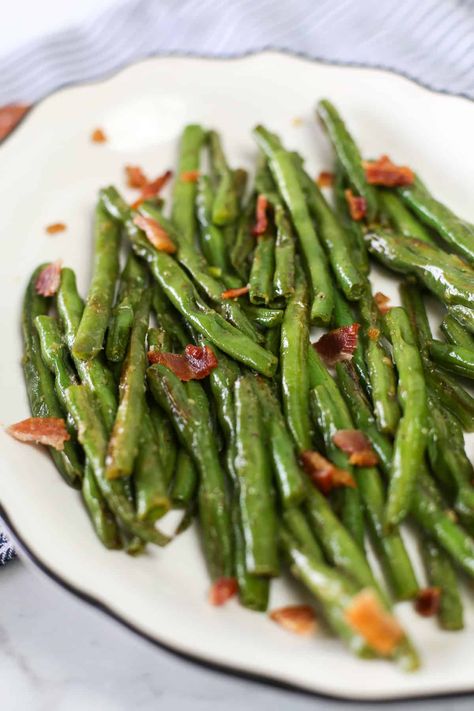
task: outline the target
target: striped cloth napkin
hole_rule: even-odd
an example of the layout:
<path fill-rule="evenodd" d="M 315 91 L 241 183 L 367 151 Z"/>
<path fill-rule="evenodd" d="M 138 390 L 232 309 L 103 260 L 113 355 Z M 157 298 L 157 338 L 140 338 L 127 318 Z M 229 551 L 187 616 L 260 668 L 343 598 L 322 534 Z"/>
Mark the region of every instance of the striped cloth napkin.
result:
<path fill-rule="evenodd" d="M 236 56 L 269 48 L 278 49 L 329 62 L 391 69 L 433 89 L 474 98 L 474 1 L 469 0 L 335 0 L 213 0 L 122 0 L 98 16 L 92 17 L 85 23 L 21 48 L 7 56 L 0 56 L 0 105 L 18 102 L 32 103 L 64 85 L 100 78 L 138 59 L 155 54 L 180 54 L 219 57 Z M 11 556 L 11 550 L 0 533 L 0 565 Z"/>

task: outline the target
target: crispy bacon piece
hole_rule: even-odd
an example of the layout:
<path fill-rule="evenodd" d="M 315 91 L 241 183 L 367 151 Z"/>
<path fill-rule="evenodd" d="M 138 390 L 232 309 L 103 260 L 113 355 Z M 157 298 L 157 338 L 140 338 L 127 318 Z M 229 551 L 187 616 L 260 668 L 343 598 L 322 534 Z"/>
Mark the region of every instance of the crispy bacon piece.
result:
<path fill-rule="evenodd" d="M 339 468 L 316 451 L 306 450 L 301 453 L 300 458 L 302 466 L 315 485 L 323 494 L 327 495 L 332 489 L 345 486 L 356 488 L 356 482 L 349 472 Z"/>
<path fill-rule="evenodd" d="M 198 170 L 192 170 L 190 171 L 186 171 L 182 173 L 181 173 L 180 177 L 181 181 L 193 183 L 197 181 L 200 175 L 200 171 Z"/>
<path fill-rule="evenodd" d="M 292 605 L 273 610 L 269 614 L 270 619 L 277 623 L 289 631 L 301 635 L 308 635 L 314 633 L 317 627 L 315 614 L 312 608 L 308 605 Z"/>
<path fill-rule="evenodd" d="M 383 655 L 391 655 L 403 637 L 404 633 L 397 620 L 388 612 L 382 606 L 372 589 L 364 589 L 354 597 L 351 603 L 345 610 L 345 618 L 349 625 L 361 635 L 374 650 Z"/>
<path fill-rule="evenodd" d="M 128 165 L 124 167 L 127 179 L 127 184 L 130 188 L 137 189 L 141 189 L 149 182 L 141 167 L 137 166 Z"/>
<path fill-rule="evenodd" d="M 50 446 L 59 451 L 64 450 L 64 442 L 71 438 L 66 428 L 65 420 L 61 418 L 47 417 L 31 417 L 9 426 L 6 431 L 17 440 L 28 443 L 32 442 Z"/>
<path fill-rule="evenodd" d="M 389 302 L 390 304 L 390 298 L 381 292 L 377 292 L 374 296 L 374 300 L 379 311 L 384 316 L 390 309 Z"/>
<path fill-rule="evenodd" d="M 416 612 L 422 616 L 428 617 L 437 614 L 440 605 L 441 591 L 440 587 L 428 587 L 419 591 L 416 597 L 415 604 L 414 604 Z"/>
<path fill-rule="evenodd" d="M 48 234 L 52 235 L 66 230 L 66 224 L 59 222 L 57 223 L 53 223 L 47 226 L 46 226 L 45 230 Z"/>
<path fill-rule="evenodd" d="M 161 226 L 157 221 L 149 217 L 141 215 L 136 215 L 133 220 L 134 224 L 144 231 L 147 238 L 154 247 L 159 251 L 163 251 L 169 254 L 172 254 L 176 252 L 176 247 L 166 231 Z"/>
<path fill-rule="evenodd" d="M 92 132 L 91 137 L 91 141 L 95 143 L 103 143 L 107 142 L 107 137 L 104 131 L 100 128 L 97 128 Z"/>
<path fill-rule="evenodd" d="M 344 195 L 349 208 L 349 212 L 352 220 L 356 221 L 360 221 L 365 217 L 366 213 L 366 199 L 363 197 L 354 195 L 351 189 L 344 190 Z"/>
<path fill-rule="evenodd" d="M 380 335 L 380 331 L 379 329 L 374 327 L 370 327 L 367 332 L 367 334 L 370 340 L 377 341 Z"/>
<path fill-rule="evenodd" d="M 223 577 L 216 580 L 213 584 L 210 589 L 208 598 L 210 603 L 215 606 L 222 606 L 237 593 L 238 587 L 236 578 L 230 577 Z"/>
<path fill-rule="evenodd" d="M 267 215 L 268 201 L 264 194 L 259 194 L 257 199 L 256 206 L 256 223 L 251 233 L 255 236 L 259 236 L 263 235 L 266 231 L 268 227 L 268 219 Z"/>
<path fill-rule="evenodd" d="M 363 161 L 362 165 L 364 169 L 367 182 L 373 185 L 379 185 L 387 187 L 395 187 L 413 184 L 415 177 L 413 171 L 407 166 L 401 166 L 395 165 L 387 155 L 382 155 L 379 159 L 373 162 L 367 161 Z"/>
<path fill-rule="evenodd" d="M 21 104 L 10 104 L 0 108 L 0 141 L 4 139 L 9 134 L 22 118 L 29 109 L 31 105 Z"/>
<path fill-rule="evenodd" d="M 378 458 L 371 446 L 370 442 L 364 433 L 359 430 L 353 429 L 348 429 L 344 430 L 340 430 L 333 435 L 332 439 L 335 445 L 344 452 L 350 455 L 349 459 L 349 463 L 358 466 L 375 466 L 378 462 Z"/>
<path fill-rule="evenodd" d="M 332 366 L 341 361 L 351 360 L 358 343 L 358 337 L 359 323 L 354 323 L 349 326 L 343 326 L 333 330 L 325 334 L 316 342 L 312 344 L 327 366 Z"/>
<path fill-rule="evenodd" d="M 60 284 L 61 267 L 62 263 L 60 259 L 47 265 L 39 274 L 35 284 L 35 288 L 37 293 L 45 297 L 52 297 L 57 291 Z"/>
<path fill-rule="evenodd" d="M 229 289 L 221 293 L 221 299 L 231 299 L 239 297 L 244 295 L 249 292 L 249 286 L 244 286 L 239 288 Z"/>
<path fill-rule="evenodd" d="M 334 173 L 327 171 L 321 171 L 318 176 L 316 180 L 317 185 L 322 188 L 325 187 L 332 187 L 334 180 Z"/>
<path fill-rule="evenodd" d="M 143 187 L 141 197 L 142 200 L 146 200 L 157 196 L 167 183 L 168 183 L 171 178 L 173 174 L 171 170 L 167 170 L 167 171 L 152 181 L 147 181 L 146 185 Z"/>
<path fill-rule="evenodd" d="M 148 358 L 150 363 L 159 363 L 169 368 L 181 381 L 198 380 L 202 379 L 208 376 L 212 370 L 217 367 L 218 361 L 214 353 L 210 347 L 206 346 L 202 347 L 188 344 L 185 349 L 184 354 L 177 354 L 159 351 L 155 349 L 148 352 Z"/>

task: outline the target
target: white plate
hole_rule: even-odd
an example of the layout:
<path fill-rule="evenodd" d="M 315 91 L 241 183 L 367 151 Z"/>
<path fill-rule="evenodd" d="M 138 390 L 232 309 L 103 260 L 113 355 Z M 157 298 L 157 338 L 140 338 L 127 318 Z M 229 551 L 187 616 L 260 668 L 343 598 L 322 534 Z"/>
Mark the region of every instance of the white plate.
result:
<path fill-rule="evenodd" d="M 256 150 L 249 131 L 259 121 L 281 134 L 286 144 L 303 152 L 312 175 L 332 165 L 330 146 L 313 117 L 317 98 L 329 96 L 341 110 L 367 156 L 388 152 L 395 160 L 415 166 L 435 192 L 464 217 L 474 220 L 472 201 L 474 166 L 471 155 L 474 105 L 466 100 L 432 93 L 400 77 L 382 71 L 328 66 L 274 53 L 267 53 L 235 60 L 160 58 L 144 61 L 103 82 L 61 91 L 41 102 L 0 149 L 0 232 L 2 241 L 0 299 L 2 331 L 0 423 L 7 424 L 27 417 L 28 409 L 21 370 L 20 303 L 28 275 L 40 261 L 59 258 L 77 270 L 80 288 L 86 289 L 91 263 L 91 219 L 97 188 L 112 182 L 123 188 L 123 166 L 137 162 L 153 175 L 175 164 L 177 139 L 184 124 L 198 121 L 221 130 L 233 165 L 251 166 Z M 474 641 L 474 609 L 471 601 L 466 604 L 466 630 L 461 633 L 442 633 L 433 621 L 417 617 L 407 604 L 398 609 L 423 657 L 422 671 L 410 675 L 383 661 L 365 662 L 352 658 L 339 641 L 321 636 L 309 639 L 292 636 L 262 616 L 245 610 L 233 601 L 219 610 L 206 602 L 208 580 L 195 531 L 189 530 L 165 550 L 154 550 L 139 559 L 105 551 L 95 539 L 77 494 L 63 484 L 44 451 L 18 443 L 0 432 L 0 503 L 14 531 L 37 563 L 60 582 L 152 640 L 207 663 L 331 696 L 359 699 L 385 699 L 473 691 L 472 652 Z M 280 581 L 273 586 L 271 607 L 298 600 L 294 587 Z M 381 274 L 376 278 L 376 287 L 397 298 L 396 282 Z M 103 127 L 110 140 L 104 145 L 91 144 L 89 136 L 94 127 Z M 65 221 L 68 231 L 54 236 L 45 235 L 46 224 Z"/>

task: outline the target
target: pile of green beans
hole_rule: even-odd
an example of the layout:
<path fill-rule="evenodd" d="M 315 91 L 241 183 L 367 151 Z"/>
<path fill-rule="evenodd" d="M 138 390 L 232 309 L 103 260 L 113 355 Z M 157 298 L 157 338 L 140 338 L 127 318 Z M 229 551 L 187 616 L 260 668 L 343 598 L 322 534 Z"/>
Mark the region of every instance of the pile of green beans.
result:
<path fill-rule="evenodd" d="M 240 604 L 259 613 L 268 610 L 272 579 L 288 572 L 308 590 L 329 627 L 357 657 L 386 656 L 408 669 L 415 669 L 420 661 L 405 631 L 386 655 L 352 626 L 346 612 L 362 590 L 370 590 L 386 614 L 394 615 L 394 602 L 416 599 L 422 589 L 400 528 L 408 520 L 418 532 L 427 582 L 439 592 L 438 621 L 443 630 L 463 628 L 463 606 L 458 573 L 474 577 L 474 471 L 464 447 L 464 432 L 474 432 L 474 400 L 465 382 L 474 378 L 474 227 L 436 200 L 417 177 L 412 185 L 393 188 L 368 184 L 360 150 L 333 104 L 323 99 L 316 109 L 336 154 L 332 201 L 307 173 L 301 156 L 285 147 L 279 136 L 260 124 L 253 131 L 258 154 L 254 183 L 247 188 L 248 172 L 231 166 L 219 132 L 194 124 L 183 129 L 169 216 L 161 199 L 130 206 L 112 185 L 101 190 L 96 204 L 92 279 L 84 300 L 78 293 L 74 271 L 63 267 L 55 295 L 44 297 L 35 288 L 45 264 L 34 270 L 25 293 L 22 316 L 25 378 L 32 416 L 64 418 L 70 437 L 62 451 L 48 448 L 64 481 L 80 491 L 95 533 L 104 546 L 140 556 L 149 543 L 164 547 L 196 518 L 212 584 L 235 578 Z M 311 328 L 345 329 L 353 324 L 360 325 L 354 353 L 328 364 L 311 342 Z M 370 256 L 403 277 L 400 306 L 379 311 L 370 280 Z M 303 463 L 316 452 L 327 466 L 345 470 L 354 485 L 323 492 Z M 211 369 L 188 380 L 172 364 L 188 353 L 187 345 L 211 350 L 216 359 Z M 368 464 L 355 461 L 336 444 L 336 433 L 356 430 L 377 457 Z M 426 290 L 446 308 L 440 328 L 445 340 L 434 339 L 424 304 Z M 144 218 L 170 239 L 173 250 L 161 251 L 137 224 Z M 171 509 L 182 510 L 182 521 L 172 537 L 160 531 L 160 520 Z M 355 222 L 346 201 L 347 189 L 365 201 L 366 215 Z M 366 552 L 369 539 L 379 560 L 381 575 L 375 575 Z"/>

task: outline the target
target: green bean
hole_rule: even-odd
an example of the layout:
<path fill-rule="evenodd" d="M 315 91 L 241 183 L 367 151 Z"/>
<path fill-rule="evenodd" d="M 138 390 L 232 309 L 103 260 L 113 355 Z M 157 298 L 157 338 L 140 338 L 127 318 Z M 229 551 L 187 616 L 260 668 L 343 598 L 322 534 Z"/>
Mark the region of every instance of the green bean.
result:
<path fill-rule="evenodd" d="M 244 309 L 248 316 L 259 326 L 266 329 L 272 329 L 282 324 L 285 313 L 283 309 L 260 307 L 252 305 L 244 305 Z"/>
<path fill-rule="evenodd" d="M 324 385 L 319 385 L 311 391 L 311 404 L 314 415 L 315 423 L 318 427 L 324 441 L 326 452 L 331 460 L 339 467 L 352 473 L 352 468 L 347 455 L 334 444 L 333 437 L 339 430 L 352 429 L 352 422 L 344 401 L 341 396 L 335 401 L 332 396 L 332 390 Z M 364 524 L 363 513 L 358 488 L 345 487 L 339 494 L 342 501 L 341 516 L 343 523 L 361 549 L 364 549 Z"/>
<path fill-rule="evenodd" d="M 337 281 L 346 298 L 352 301 L 359 299 L 365 286 L 365 278 L 354 261 L 351 246 L 344 230 L 340 225 L 333 211 L 322 194 L 315 181 L 311 179 L 302 168 L 299 173 L 302 186 L 305 192 L 309 208 L 315 219 L 318 226 L 318 234 L 325 248 L 328 258 Z"/>
<path fill-rule="evenodd" d="M 178 454 L 178 448 L 173 427 L 169 419 L 163 411 L 153 402 L 148 402 L 149 411 L 154 430 L 154 438 L 158 446 L 159 454 L 162 465 L 164 475 L 167 485 L 171 482 L 172 477 L 175 470 Z"/>
<path fill-rule="evenodd" d="M 389 527 L 400 523 L 407 514 L 412 504 L 412 496 L 419 468 L 422 464 L 427 441 L 427 413 L 426 390 L 421 359 L 407 313 L 402 307 L 394 307 L 388 313 L 386 317 L 393 349 L 394 357 L 399 376 L 398 395 L 403 412 L 395 440 L 395 448 L 390 478 L 386 509 L 386 522 Z"/>
<path fill-rule="evenodd" d="M 464 625 L 463 618 L 463 607 L 462 600 L 460 595 L 456 573 L 449 559 L 432 540 L 424 538 L 421 550 L 427 573 L 429 584 L 440 589 L 441 593 L 438 615 L 439 624 L 443 629 L 452 631 L 463 629 Z"/>
<path fill-rule="evenodd" d="M 280 349 L 281 337 L 281 330 L 279 326 L 274 326 L 276 327 L 270 328 L 266 331 L 265 342 L 265 349 L 272 353 L 278 357 Z"/>
<path fill-rule="evenodd" d="M 35 324 L 40 341 L 43 360 L 54 376 L 57 396 L 63 407 L 67 411 L 66 391 L 69 386 L 77 383 L 76 375 L 69 361 L 69 355 L 66 347 L 62 340 L 62 334 L 55 319 L 46 315 L 40 315 L 35 318 Z M 94 529 L 104 546 L 110 549 L 116 549 L 121 547 L 121 542 L 117 525 L 97 485 L 92 467 L 86 460 L 82 485 L 82 496 Z M 73 428 L 75 422 L 70 417 Z"/>
<path fill-rule="evenodd" d="M 106 345 L 106 355 L 108 360 L 112 362 L 121 363 L 125 356 L 129 337 L 133 322 L 134 312 L 138 305 L 142 291 L 148 283 L 146 268 L 131 252 L 128 256 L 126 264 L 121 276 L 118 294 L 112 313 L 108 329 Z"/>
<path fill-rule="evenodd" d="M 41 349 L 34 323 L 36 317 L 48 313 L 50 300 L 38 294 L 36 290 L 36 282 L 41 272 L 47 265 L 43 263 L 33 273 L 28 284 L 23 301 L 22 316 L 23 350 L 22 364 L 31 414 L 35 417 L 51 417 L 64 418 L 64 413 L 57 396 L 53 377 L 41 356 Z M 77 447 L 73 441 L 66 441 L 62 452 L 50 447 L 49 450 L 55 465 L 66 482 L 72 486 L 79 487 L 83 476 L 82 468 Z"/>
<path fill-rule="evenodd" d="M 200 164 L 200 154 L 206 135 L 201 126 L 197 125 L 187 125 L 181 135 L 178 165 L 178 177 L 174 184 L 171 219 L 176 228 L 186 242 L 192 245 L 196 231 L 195 207 L 197 186 L 195 181 L 186 180 L 186 174 L 199 170 Z"/>
<path fill-rule="evenodd" d="M 246 555 L 245 544 L 240 519 L 240 510 L 237 496 L 232 507 L 233 526 L 235 549 L 235 572 L 238 584 L 239 601 L 246 608 L 256 611 L 265 611 L 268 606 L 269 591 L 270 581 L 268 577 L 249 574 L 246 565 Z"/>
<path fill-rule="evenodd" d="M 93 469 L 97 483 L 103 496 L 113 513 L 126 529 L 145 542 L 151 542 L 161 546 L 169 542 L 169 538 L 146 522 L 138 520 L 132 505 L 124 493 L 122 482 L 107 479 L 105 472 L 105 460 L 107 448 L 107 433 L 103 422 L 97 411 L 93 397 L 84 385 L 71 385 L 66 392 L 68 407 L 76 424 L 79 440 Z"/>
<path fill-rule="evenodd" d="M 305 504 L 305 509 L 311 526 L 329 561 L 336 566 L 350 578 L 360 587 L 372 587 L 377 590 L 379 589 L 369 565 L 361 548 L 352 536 L 338 519 L 332 510 L 326 498 L 314 487 L 309 487 Z"/>
<path fill-rule="evenodd" d="M 297 270 L 295 292 L 288 302 L 281 330 L 281 380 L 283 407 L 288 426 L 295 442 L 298 452 L 311 449 L 311 433 L 309 413 L 309 381 L 307 359 L 309 336 L 309 314 L 306 283 L 302 270 Z"/>
<path fill-rule="evenodd" d="M 350 184 L 357 194 L 365 198 L 367 207 L 367 219 L 372 222 L 377 215 L 378 209 L 377 196 L 374 188 L 367 183 L 360 153 L 357 146 L 336 109 L 328 100 L 321 100 L 318 104 L 317 114 L 322 121 L 331 141 L 339 162 L 343 168 Z"/>
<path fill-rule="evenodd" d="M 238 482 L 238 490 L 243 538 L 245 542 L 245 559 L 247 572 L 253 575 L 276 576 L 279 571 L 277 536 L 277 521 L 274 496 L 271 479 L 271 459 L 262 434 L 262 417 L 261 408 L 250 375 L 242 376 L 236 381 L 234 389 L 236 433 L 236 446 L 235 469 Z"/>
<path fill-rule="evenodd" d="M 283 529 L 280 536 L 283 549 L 289 560 L 292 574 L 306 586 L 319 602 L 327 622 L 333 630 L 347 645 L 352 652 L 358 656 L 365 657 L 373 656 L 364 639 L 349 626 L 345 618 L 345 610 L 358 590 L 357 586 L 350 580 L 341 575 L 338 571 L 330 567 L 317 557 L 313 555 L 293 537 L 289 531 Z"/>
<path fill-rule="evenodd" d="M 117 524 L 111 511 L 107 504 L 97 483 L 94 472 L 91 465 L 86 461 L 81 491 L 84 503 L 96 533 L 99 539 L 107 549 L 118 549 L 122 548 L 122 544 Z"/>
<path fill-rule="evenodd" d="M 448 371 L 469 379 L 474 379 L 474 349 L 467 348 L 463 346 L 448 344 L 438 341 L 432 341 L 429 346 L 429 353 L 433 361 Z"/>
<path fill-rule="evenodd" d="M 101 354 L 88 361 L 84 361 L 77 358 L 72 354 L 74 364 L 82 383 L 87 387 L 89 391 L 96 398 L 101 415 L 108 431 L 112 429 L 117 408 L 117 395 L 115 382 L 111 372 L 105 364 Z M 71 351 L 84 308 L 84 304 L 77 291 L 75 274 L 71 269 L 63 268 L 61 272 L 61 281 L 57 296 L 57 306 L 60 320 L 68 348 Z"/>
<path fill-rule="evenodd" d="M 174 308 L 163 292 L 160 286 L 156 282 L 153 286 L 152 301 L 152 306 L 158 323 L 172 339 L 174 339 L 180 346 L 185 347 L 189 342 L 190 338 L 181 320 L 181 316 L 178 311 Z"/>
<path fill-rule="evenodd" d="M 397 399 L 396 380 L 392 361 L 383 345 L 382 336 L 383 324 L 379 315 L 378 309 L 372 296 L 370 285 L 368 285 L 360 302 L 360 311 L 363 330 L 363 338 L 365 354 L 370 383 L 370 393 L 378 426 L 381 431 L 394 435 L 400 419 L 400 409 Z"/>
<path fill-rule="evenodd" d="M 67 409 L 65 394 L 66 389 L 72 384 L 77 383 L 77 379 L 73 368 L 70 362 L 67 347 L 63 341 L 61 332 L 56 319 L 47 315 L 38 315 L 34 321 L 34 325 L 38 334 L 43 361 L 54 375 L 55 387 L 57 396 L 63 408 Z"/>
<path fill-rule="evenodd" d="M 95 241 L 93 275 L 86 303 L 76 335 L 72 351 L 74 356 L 82 360 L 88 360 L 97 355 L 103 347 L 104 336 L 108 325 L 112 307 L 119 267 L 120 230 L 116 221 L 111 218 L 99 203 L 96 209 L 95 218 Z"/>
<path fill-rule="evenodd" d="M 222 230 L 227 250 L 227 260 L 233 267 L 230 255 L 236 241 L 238 231 L 243 208 L 243 200 L 245 193 L 248 179 L 248 175 L 247 171 L 241 168 L 232 171 L 235 191 L 237 196 L 238 209 L 239 211 L 235 221 L 230 224 L 223 227 Z M 239 276 L 242 280 L 242 275 Z"/>
<path fill-rule="evenodd" d="M 364 228 L 360 222 L 356 221 L 351 218 L 345 192 L 347 186 L 345 179 L 344 171 L 340 163 L 336 161 L 334 181 L 333 189 L 336 215 L 344 229 L 352 251 L 355 262 L 361 274 L 368 275 L 370 271 L 370 265 L 368 252 L 364 237 Z"/>
<path fill-rule="evenodd" d="M 283 510 L 282 515 L 284 526 L 293 537 L 299 546 L 304 549 L 307 554 L 319 562 L 323 562 L 324 558 L 320 547 L 313 533 L 306 517 L 300 508 L 293 507 Z"/>
<path fill-rule="evenodd" d="M 185 508 L 189 505 L 193 498 L 198 484 L 198 476 L 192 458 L 186 450 L 180 449 L 177 457 L 175 477 L 172 485 L 171 496 L 173 504 L 181 508 Z"/>
<path fill-rule="evenodd" d="M 218 227 L 212 223 L 212 209 L 214 197 L 209 177 L 205 175 L 201 175 L 198 180 L 197 187 L 197 216 L 200 228 L 200 242 L 203 253 L 209 264 L 224 271 L 228 269 L 227 247 L 223 231 Z"/>
<path fill-rule="evenodd" d="M 220 465 L 214 433 L 210 425 L 209 403 L 204 390 L 195 380 L 184 384 L 167 367 L 156 364 L 147 369 L 148 381 L 152 394 L 171 419 L 182 444 L 193 459 L 198 470 L 200 479 L 198 488 L 199 514 L 207 562 L 212 578 L 229 577 L 233 571 L 231 525 L 225 485 L 224 473 Z"/>
<path fill-rule="evenodd" d="M 260 378 L 256 378 L 255 384 L 259 399 L 263 419 L 268 435 L 274 472 L 282 503 L 284 507 L 294 506 L 301 502 L 305 495 L 302 473 L 295 453 L 294 444 L 283 417 L 278 399 L 267 382 Z"/>
<path fill-rule="evenodd" d="M 474 432 L 474 398 L 449 375 L 440 371 L 432 366 L 425 368 L 425 375 L 427 383 L 443 404 L 459 421 L 466 432 Z"/>
<path fill-rule="evenodd" d="M 259 151 L 255 179 L 255 189 L 258 194 L 264 195 L 269 203 L 274 207 L 275 211 L 278 206 L 282 207 L 282 201 L 278 192 L 278 189 L 273 177 L 267 161 L 267 158 L 264 152 Z"/>
<path fill-rule="evenodd" d="M 138 519 L 154 522 L 168 511 L 171 507 L 171 502 L 167 493 L 169 479 L 165 470 L 160 454 L 160 449 L 153 422 L 146 406 L 140 424 L 140 432 L 139 447 L 135 462 L 134 474 L 136 507 Z"/>
<path fill-rule="evenodd" d="M 474 309 L 459 304 L 448 306 L 448 312 L 453 316 L 472 334 L 474 333 Z"/>
<path fill-rule="evenodd" d="M 151 295 L 149 291 L 144 291 L 136 310 L 126 358 L 121 375 L 119 390 L 120 394 L 120 401 L 110 439 L 107 452 L 106 465 L 106 477 L 112 479 L 131 475 L 138 452 L 140 443 L 140 426 L 144 417 L 146 417 L 144 386 L 145 372 L 147 365 L 145 342 L 149 319 Z"/>
<path fill-rule="evenodd" d="M 455 345 L 460 346 L 474 350 L 474 338 L 470 332 L 466 329 L 463 326 L 454 316 L 448 313 L 443 320 L 441 324 L 441 329 L 447 340 L 449 342 Z"/>
<path fill-rule="evenodd" d="M 385 212 L 393 228 L 396 232 L 405 236 L 415 238 L 433 245 L 434 241 L 426 228 L 406 208 L 398 195 L 389 189 L 377 189 L 378 200 L 382 210 Z"/>
<path fill-rule="evenodd" d="M 133 224 L 127 221 L 127 229 L 134 251 L 141 257 L 147 261 L 151 271 L 164 293 L 175 307 L 196 330 L 229 355 L 269 377 L 275 372 L 277 364 L 277 359 L 228 322 L 201 299 L 192 283 L 180 267 L 170 255 L 156 250 Z M 126 205 L 124 210 L 119 197 L 114 190 L 102 191 L 103 202 L 111 210 L 127 219 Z"/>
<path fill-rule="evenodd" d="M 471 263 L 474 263 L 474 226 L 458 217 L 446 206 L 434 198 L 420 180 L 416 178 L 414 184 L 401 187 L 398 191 L 402 198 L 421 220 L 425 224 L 434 229 L 441 238 L 455 251 Z"/>
<path fill-rule="evenodd" d="M 275 223 L 277 230 L 277 236 L 275 244 L 275 266 L 273 280 L 273 296 L 287 299 L 294 293 L 295 271 L 295 246 L 293 233 L 290 221 L 286 215 L 283 206 L 279 205 L 275 208 Z"/>
<path fill-rule="evenodd" d="M 254 248 L 255 244 L 255 238 L 252 232 L 255 220 L 256 198 L 255 194 L 252 194 L 247 201 L 242 210 L 240 217 L 237 222 L 237 227 L 234 244 L 231 248 L 230 255 L 230 261 L 236 272 L 245 280 L 248 278 L 249 271 L 248 267 L 247 260 Z"/>
<path fill-rule="evenodd" d="M 417 276 L 424 286 L 448 306 L 457 305 L 468 307 L 468 313 L 472 310 L 474 303 L 474 293 L 472 286 L 474 271 L 462 263 L 457 256 L 446 253 L 435 245 L 431 245 L 416 239 L 393 234 L 386 231 L 380 230 L 376 232 L 369 232 L 366 236 L 369 250 L 382 264 L 395 271 Z"/>
<path fill-rule="evenodd" d="M 258 126 L 253 132 L 260 146 L 267 156 L 272 173 L 291 216 L 310 277 L 312 293 L 311 319 L 321 325 L 327 325 L 330 321 L 333 308 L 333 290 L 325 254 L 313 226 L 306 204 L 305 196 L 299 182 L 298 173 L 294 158 L 291 154 L 281 149 L 275 142 L 275 137 L 267 131 L 262 126 Z"/>
<path fill-rule="evenodd" d="M 211 163 L 214 171 L 217 177 L 217 183 L 212 212 L 212 220 L 215 225 L 220 226 L 224 226 L 232 223 L 238 218 L 238 196 L 235 188 L 234 175 L 227 163 L 219 136 L 216 131 L 209 131 L 208 135 L 211 157 Z"/>
<path fill-rule="evenodd" d="M 275 263 L 275 237 L 273 233 L 268 232 L 258 238 L 254 254 L 249 280 L 249 294 L 250 302 L 255 305 L 264 304 L 269 304 L 272 298 L 273 292 L 273 283 Z"/>

